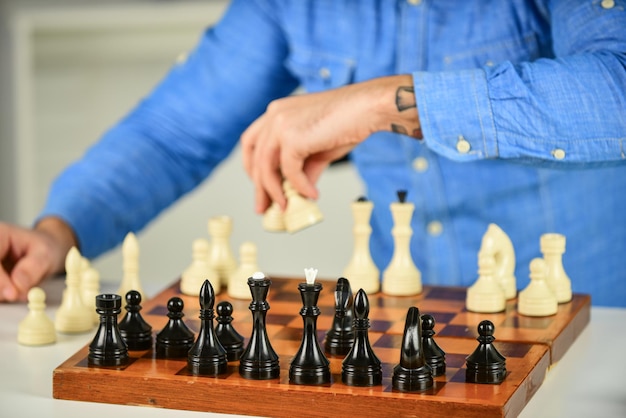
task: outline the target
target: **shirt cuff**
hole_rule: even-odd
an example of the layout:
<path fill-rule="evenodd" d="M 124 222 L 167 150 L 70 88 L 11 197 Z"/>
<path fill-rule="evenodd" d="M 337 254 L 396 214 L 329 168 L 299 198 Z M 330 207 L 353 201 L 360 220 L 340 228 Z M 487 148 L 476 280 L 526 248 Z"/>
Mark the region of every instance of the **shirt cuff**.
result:
<path fill-rule="evenodd" d="M 447 158 L 457 161 L 472 161 L 487 158 L 494 158 L 498 156 L 497 137 L 489 99 L 486 75 L 482 69 L 450 72 L 413 72 L 416 102 L 425 143 L 434 151 Z"/>

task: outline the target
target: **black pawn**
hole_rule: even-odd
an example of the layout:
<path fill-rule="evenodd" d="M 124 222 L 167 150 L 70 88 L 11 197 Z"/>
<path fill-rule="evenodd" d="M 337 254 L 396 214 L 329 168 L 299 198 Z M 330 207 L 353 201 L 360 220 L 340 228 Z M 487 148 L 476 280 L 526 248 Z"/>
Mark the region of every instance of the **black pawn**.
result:
<path fill-rule="evenodd" d="M 505 365 L 506 361 L 505 357 L 500 354 L 492 343 L 495 339 L 493 335 L 495 327 L 492 322 L 488 320 L 484 320 L 478 326 L 479 337 L 477 338 L 479 345 L 471 355 L 466 358 L 466 382 L 473 383 L 498 384 L 504 381 L 507 373 Z"/>
<path fill-rule="evenodd" d="M 353 310 L 353 296 L 349 281 L 342 277 L 338 279 L 335 292 L 335 313 L 332 325 L 326 335 L 324 344 L 325 350 L 328 354 L 336 356 L 345 356 L 350 350 L 354 342 L 353 317 L 352 308 Z"/>
<path fill-rule="evenodd" d="M 238 333 L 232 325 L 233 317 L 232 318 L 233 307 L 231 303 L 227 301 L 223 301 L 218 304 L 216 309 L 217 315 L 217 320 L 218 324 L 215 331 L 218 339 L 226 351 L 228 361 L 238 361 L 243 351 L 243 336 Z"/>
<path fill-rule="evenodd" d="M 400 362 L 394 369 L 392 380 L 392 384 L 394 389 L 405 392 L 424 391 L 432 387 L 433 383 L 432 372 L 425 360 L 422 344 L 421 321 L 419 311 L 416 307 L 410 307 L 407 313 L 401 349 Z"/>
<path fill-rule="evenodd" d="M 215 376 L 227 372 L 227 358 L 226 351 L 219 342 L 215 332 L 213 324 L 215 297 L 214 289 L 208 280 L 205 280 L 200 290 L 199 297 L 200 310 L 199 317 L 201 321 L 198 337 L 195 343 L 188 352 L 188 370 L 195 375 L 202 375 Z"/>
<path fill-rule="evenodd" d="M 118 325 L 121 335 L 129 350 L 146 350 L 151 348 L 152 344 L 152 328 L 144 319 L 140 313 L 141 308 L 141 294 L 135 290 L 131 290 L 125 295 L 126 303 L 125 308 L 127 312 Z"/>
<path fill-rule="evenodd" d="M 99 327 L 95 336 L 89 347 L 88 364 L 95 366 L 122 366 L 128 363 L 129 359 L 128 353 L 128 349 L 120 334 L 117 322 L 117 316 L 121 311 L 121 296 L 113 294 L 101 294 L 96 297 L 96 311 L 100 317 L 100 322 Z"/>
<path fill-rule="evenodd" d="M 424 356 L 427 363 L 431 368 L 432 374 L 433 377 L 444 375 L 446 370 L 445 356 L 445 352 L 441 349 L 433 338 L 435 331 L 434 332 L 435 321 L 433 315 L 426 314 L 421 316 L 422 322 L 422 347 L 424 351 Z"/>
<path fill-rule="evenodd" d="M 382 371 L 381 362 L 374 353 L 370 344 L 368 335 L 369 323 L 369 302 L 366 294 L 361 288 L 357 293 L 354 302 L 354 319 L 353 323 L 355 332 L 355 336 L 353 346 L 344 359 L 342 365 L 342 380 L 344 384 L 351 386 L 369 386 L 380 385 L 382 382 Z"/>
<path fill-rule="evenodd" d="M 255 273 L 256 274 L 248 279 L 248 285 L 251 289 L 252 299 L 249 308 L 252 313 L 253 321 L 252 333 L 247 346 L 241 356 L 240 361 L 239 372 L 241 376 L 247 379 L 262 380 L 278 378 L 280 374 L 279 358 L 270 343 L 266 328 L 266 313 L 271 308 L 266 299 L 271 285 L 271 280 L 263 275 Z"/>
<path fill-rule="evenodd" d="M 182 319 L 184 315 L 183 311 L 184 303 L 180 297 L 173 297 L 169 299 L 167 306 L 169 321 L 163 329 L 157 334 L 155 347 L 157 357 L 162 358 L 182 358 L 187 357 L 188 352 L 194 342 L 194 334 L 186 325 Z"/>
<path fill-rule="evenodd" d="M 289 377 L 290 382 L 295 384 L 312 385 L 321 385 L 330 383 L 330 372 L 329 361 L 321 350 L 317 337 L 317 331 L 316 324 L 317 318 L 320 314 L 320 310 L 317 303 L 322 286 L 320 282 L 311 284 L 300 283 L 298 287 L 300 292 L 303 306 L 299 313 L 303 319 L 303 335 L 300 347 L 290 364 Z"/>

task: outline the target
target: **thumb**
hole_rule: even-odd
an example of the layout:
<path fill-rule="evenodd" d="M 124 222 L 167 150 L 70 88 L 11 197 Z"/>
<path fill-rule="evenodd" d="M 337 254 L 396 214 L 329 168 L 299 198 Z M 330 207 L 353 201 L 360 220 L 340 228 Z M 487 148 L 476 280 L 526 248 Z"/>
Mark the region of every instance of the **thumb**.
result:
<path fill-rule="evenodd" d="M 40 259 L 32 255 L 27 255 L 18 261 L 11 272 L 11 280 L 19 293 L 21 298 L 23 299 L 31 288 L 35 286 L 43 279 L 47 272 L 48 268 L 47 264 Z"/>

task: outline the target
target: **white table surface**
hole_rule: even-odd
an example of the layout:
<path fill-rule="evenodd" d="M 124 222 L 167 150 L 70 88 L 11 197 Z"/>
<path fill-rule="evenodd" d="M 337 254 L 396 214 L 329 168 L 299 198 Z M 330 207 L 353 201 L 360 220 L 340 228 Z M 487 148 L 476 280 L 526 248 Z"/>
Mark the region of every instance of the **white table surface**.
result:
<path fill-rule="evenodd" d="M 550 369 L 542 385 L 522 412 L 521 417 L 626 417 L 626 309 L 594 308 L 591 313 L 591 322 L 560 361 Z M 17 325 L 26 315 L 28 310 L 26 304 L 0 304 L 0 417 L 114 417 L 118 418 L 167 417 L 223 417 L 227 415 L 184 411 L 175 411 L 163 409 L 60 400 L 52 398 L 52 371 L 94 337 L 90 334 L 70 335 L 58 334 L 56 344 L 40 347 L 21 346 L 17 342 Z M 47 311 L 51 319 L 59 303 L 59 296 L 64 283 L 60 280 L 50 280 L 43 286 L 48 295 Z M 115 291 L 115 286 L 103 282 L 102 290 L 106 292 Z M 160 289 L 152 289 L 143 283 L 149 296 Z"/>

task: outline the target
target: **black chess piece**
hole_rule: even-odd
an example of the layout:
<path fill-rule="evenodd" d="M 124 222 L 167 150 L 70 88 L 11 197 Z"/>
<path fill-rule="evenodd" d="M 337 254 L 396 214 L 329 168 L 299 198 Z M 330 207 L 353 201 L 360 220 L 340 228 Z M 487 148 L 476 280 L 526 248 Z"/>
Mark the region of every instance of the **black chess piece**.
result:
<path fill-rule="evenodd" d="M 135 290 L 131 290 L 125 295 L 126 303 L 125 308 L 127 312 L 118 325 L 119 331 L 129 350 L 149 350 L 152 346 L 152 328 L 144 319 L 140 313 L 141 308 L 141 294 Z"/>
<path fill-rule="evenodd" d="M 302 283 L 298 285 L 303 305 L 300 314 L 303 319 L 303 335 L 300 347 L 293 359 L 290 365 L 289 376 L 289 381 L 294 384 L 313 385 L 321 385 L 330 383 L 330 363 L 322 351 L 317 338 L 317 318 L 320 314 L 320 310 L 317 304 L 322 285 L 318 282 L 312 284 Z"/>
<path fill-rule="evenodd" d="M 345 356 L 350 350 L 354 341 L 353 318 L 353 297 L 351 287 L 349 281 L 342 277 L 338 279 L 335 292 L 335 313 L 332 325 L 326 335 L 324 343 L 325 350 L 328 354 L 336 356 Z"/>
<path fill-rule="evenodd" d="M 369 302 L 366 294 L 361 288 L 357 293 L 354 302 L 354 323 L 355 336 L 353 345 L 351 349 L 344 359 L 342 365 L 342 380 L 344 384 L 351 386 L 373 386 L 382 384 L 382 369 L 380 361 L 373 351 L 369 341 L 368 332 L 369 326 Z"/>
<path fill-rule="evenodd" d="M 96 311 L 100 317 L 100 323 L 94 339 L 89 346 L 88 365 L 105 367 L 112 366 L 122 366 L 128 363 L 129 359 L 127 346 L 120 334 L 117 322 L 117 316 L 121 311 L 121 296 L 113 294 L 101 294 L 96 297 Z"/>
<path fill-rule="evenodd" d="M 421 315 L 422 325 L 422 347 L 424 352 L 424 356 L 427 363 L 431 367 L 432 375 L 433 377 L 444 375 L 446 370 L 445 353 L 437 344 L 433 337 L 435 333 L 434 329 L 435 323 L 434 316 L 427 314 Z"/>
<path fill-rule="evenodd" d="M 160 358 L 182 358 L 187 357 L 188 352 L 194 342 L 194 334 L 187 326 L 182 319 L 184 315 L 183 311 L 184 303 L 180 297 L 173 297 L 169 299 L 167 306 L 169 321 L 161 331 L 157 334 L 155 346 L 156 352 L 156 356 Z"/>
<path fill-rule="evenodd" d="M 227 301 L 223 301 L 218 304 L 216 309 L 217 317 L 217 325 L 215 331 L 218 339 L 226 351 L 228 361 L 235 361 L 239 360 L 243 351 L 243 346 L 244 338 L 235 329 L 232 324 L 233 319 L 232 315 L 233 311 L 233 307 L 231 303 Z"/>
<path fill-rule="evenodd" d="M 433 383 L 432 373 L 430 367 L 425 361 L 422 343 L 421 320 L 418 308 L 412 306 L 407 313 L 401 349 L 400 362 L 394 369 L 392 380 L 392 385 L 394 389 L 405 392 L 424 391 L 433 387 Z"/>
<path fill-rule="evenodd" d="M 269 340 L 266 329 L 266 316 L 267 312 L 270 308 L 267 298 L 271 281 L 261 273 L 256 273 L 248 279 L 248 285 L 251 289 L 252 299 L 249 308 L 252 313 L 253 321 L 252 333 L 247 346 L 241 356 L 240 361 L 239 372 L 241 376 L 247 379 L 262 380 L 278 378 L 280 374 L 279 357 L 272 347 Z"/>
<path fill-rule="evenodd" d="M 472 383 L 497 384 L 501 383 L 506 378 L 506 361 L 505 357 L 501 355 L 492 343 L 496 339 L 493 335 L 495 327 L 492 322 L 488 320 L 483 320 L 478 326 L 479 337 L 477 338 L 479 345 L 471 355 L 466 358 L 466 381 Z"/>
<path fill-rule="evenodd" d="M 199 317 L 201 321 L 199 333 L 195 343 L 188 352 L 188 370 L 195 375 L 200 375 L 215 376 L 227 372 L 227 356 L 226 351 L 217 338 L 213 325 L 215 297 L 214 289 L 208 280 L 205 280 L 200 290 L 199 297 L 200 310 Z"/>

